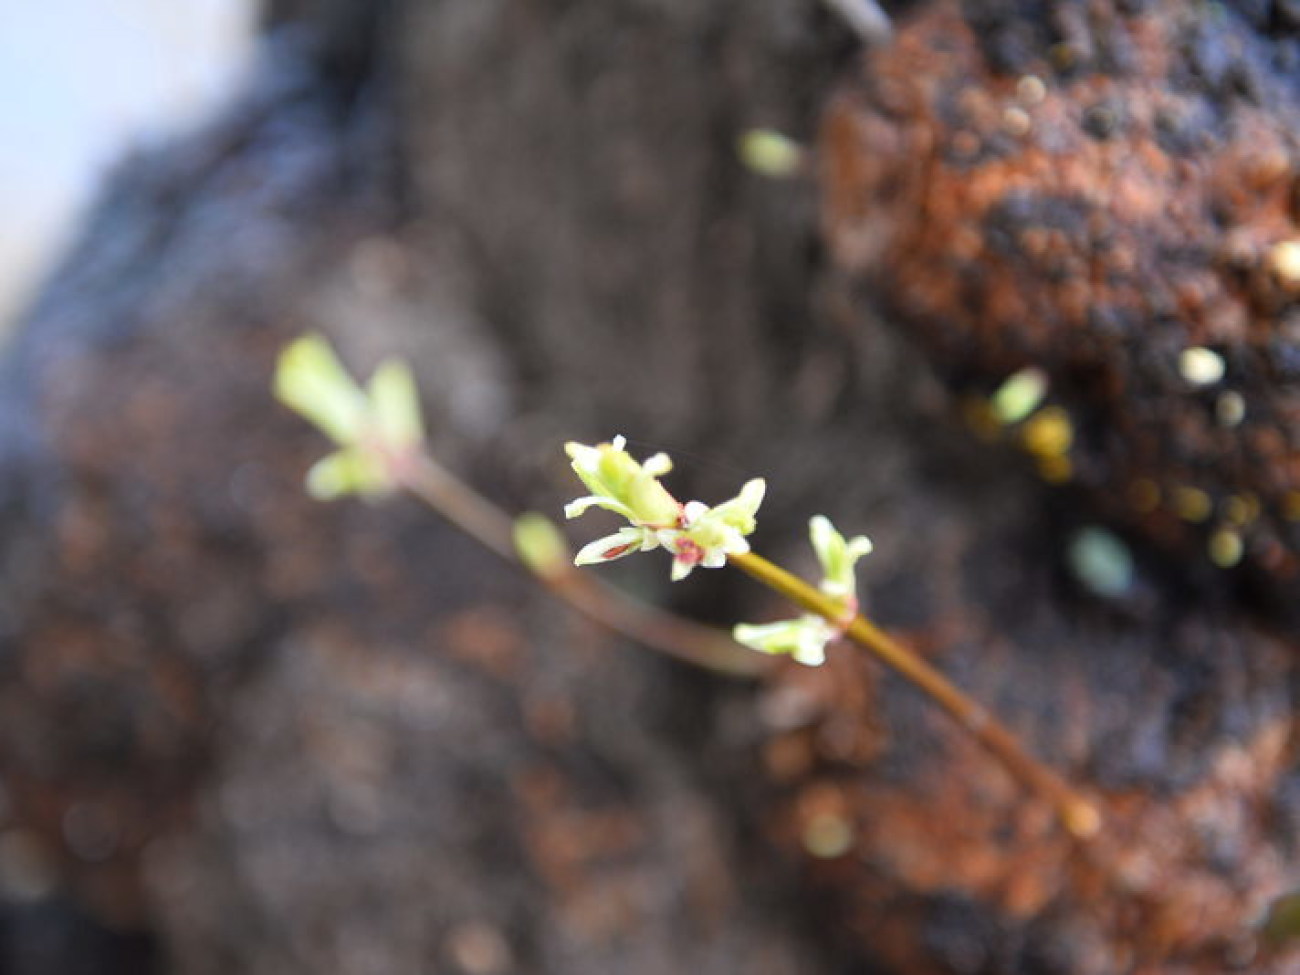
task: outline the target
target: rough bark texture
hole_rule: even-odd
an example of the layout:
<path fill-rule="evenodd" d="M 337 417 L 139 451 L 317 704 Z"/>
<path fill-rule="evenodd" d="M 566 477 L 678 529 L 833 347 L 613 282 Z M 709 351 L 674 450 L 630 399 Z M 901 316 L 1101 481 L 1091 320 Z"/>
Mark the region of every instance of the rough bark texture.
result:
<path fill-rule="evenodd" d="M 0 738 L 7 830 L 0 838 L 4 971 L 143 971 L 156 940 L 159 972 L 215 972 L 760 972 L 1287 972 L 1287 959 L 1258 955 L 1246 926 L 1274 895 L 1297 883 L 1293 636 L 1292 424 L 1285 353 L 1291 297 L 1271 249 L 1294 232 L 1294 24 L 1287 4 L 1185 10 L 1178 3 L 909 3 L 891 45 L 865 54 L 825 11 L 794 0 L 490 0 L 399 3 L 273 3 L 265 61 L 239 105 L 194 138 L 123 166 L 79 246 L 33 310 L 0 375 L 2 484 Z M 1005 717 L 1040 754 L 1098 795 L 1109 815 L 1102 848 L 1084 852 L 929 704 L 847 648 L 819 672 L 783 667 L 758 687 L 736 687 L 664 662 L 578 622 L 414 505 L 310 504 L 298 485 L 322 441 L 270 401 L 269 371 L 279 345 L 306 328 L 328 332 L 362 370 L 383 354 L 406 354 L 420 375 L 439 456 L 507 504 L 554 509 L 569 490 L 558 443 L 622 433 L 677 455 L 682 493 L 713 499 L 760 471 L 772 487 L 757 545 L 804 568 L 803 519 L 816 510 L 877 540 L 863 583 L 872 612 Z M 1075 442 L 1027 463 L 1009 435 L 981 439 L 971 403 L 1027 362 L 1044 367 Z M 673 587 L 649 557 L 620 576 L 647 597 L 719 622 L 783 612 L 728 572 Z M 1079 585 L 1064 556 L 1076 528 L 1099 519 L 1127 531 L 1137 576 L 1122 596 L 1100 597 Z M 765 182 L 740 169 L 732 142 L 754 124 L 819 142 L 818 184 Z M 1188 343 L 1214 344 L 1230 365 L 1224 386 L 1190 393 L 1174 363 Z M 1226 573 L 1203 558 L 1207 536 L 1225 529 L 1243 538 L 1243 567 Z M 1240 393 L 1245 419 L 1224 428 L 1217 397 Z M 1194 488 L 1210 501 L 1209 528 L 1187 521 Z M 848 848 L 818 860 L 828 831 Z"/>

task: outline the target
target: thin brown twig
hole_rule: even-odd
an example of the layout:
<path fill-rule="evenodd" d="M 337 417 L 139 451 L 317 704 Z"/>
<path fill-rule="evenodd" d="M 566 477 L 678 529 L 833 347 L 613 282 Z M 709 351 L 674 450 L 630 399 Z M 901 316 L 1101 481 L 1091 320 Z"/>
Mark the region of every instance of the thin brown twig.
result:
<path fill-rule="evenodd" d="M 1015 778 L 1050 802 L 1067 831 L 1077 839 L 1088 840 L 1098 833 L 1103 823 L 1098 807 L 1067 784 L 1063 778 L 1027 752 L 1016 737 L 993 714 L 951 683 L 946 677 L 860 614 L 845 624 L 843 604 L 753 552 L 729 555 L 729 562 L 752 577 L 833 624 L 842 625 L 844 634 L 885 662 L 926 693 L 1000 761 Z"/>
<path fill-rule="evenodd" d="M 757 677 L 770 665 L 770 661 L 741 647 L 723 632 L 633 600 L 615 588 L 577 570 L 566 561 L 544 570 L 531 568 L 518 557 L 513 540 L 513 519 L 425 454 L 404 466 L 399 479 L 408 491 L 501 558 L 531 572 L 557 598 L 594 621 L 666 655 L 733 677 Z"/>

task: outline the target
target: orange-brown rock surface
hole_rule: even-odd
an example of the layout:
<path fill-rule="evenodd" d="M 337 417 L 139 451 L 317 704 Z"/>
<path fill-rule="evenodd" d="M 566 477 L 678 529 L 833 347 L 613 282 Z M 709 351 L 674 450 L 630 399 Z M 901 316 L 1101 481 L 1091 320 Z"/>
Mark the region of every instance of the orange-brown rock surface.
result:
<path fill-rule="evenodd" d="M 832 99 L 821 135 L 825 227 L 837 260 L 878 281 L 881 298 L 921 341 L 953 386 L 979 395 L 1027 364 L 1048 372 L 1051 401 L 1064 406 L 1074 435 L 1065 462 L 1048 469 L 1050 478 L 1080 485 L 1119 519 L 1203 561 L 1246 565 L 1292 595 L 1300 545 L 1300 403 L 1295 394 L 1300 333 L 1300 178 L 1295 35 L 1278 14 L 1256 26 L 1228 5 L 1091 3 L 1010 5 L 929 3 L 904 20 L 894 43 L 864 60 L 862 76 Z M 1218 355 L 1222 373 L 1199 376 L 1180 363 L 1189 347 Z"/>

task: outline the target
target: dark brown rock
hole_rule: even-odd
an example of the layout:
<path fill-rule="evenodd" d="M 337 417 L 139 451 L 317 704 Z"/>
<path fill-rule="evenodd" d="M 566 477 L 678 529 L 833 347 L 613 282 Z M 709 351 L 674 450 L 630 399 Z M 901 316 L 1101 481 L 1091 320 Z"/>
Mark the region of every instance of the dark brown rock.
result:
<path fill-rule="evenodd" d="M 794 1 L 364 3 L 286 0 L 269 8 L 277 33 L 244 101 L 191 139 L 126 165 L 9 353 L 0 385 L 1 770 L 8 794 L 0 874 L 16 897 L 9 850 L 45 850 L 60 890 L 107 924 L 154 931 L 175 973 L 396 972 L 1155 972 L 1288 971 L 1251 953 L 1248 921 L 1296 878 L 1293 634 L 1192 558 L 1205 539 L 1158 504 L 1135 515 L 1129 482 L 1204 490 L 1219 514 L 1228 495 L 1255 494 L 1260 512 L 1241 526 L 1249 567 L 1289 593 L 1287 358 L 1271 315 L 1290 301 L 1259 251 L 1292 228 L 1290 97 L 1284 18 L 1229 19 L 1216 37 L 1199 14 L 1156 3 L 908 4 L 895 42 L 851 69 L 851 37 L 819 8 Z M 438 455 L 505 504 L 554 510 L 571 489 L 558 444 L 620 433 L 677 455 L 682 493 L 715 499 L 755 472 L 772 486 L 757 546 L 809 570 L 803 526 L 815 510 L 877 540 L 862 585 L 871 612 L 1007 719 L 1034 751 L 1100 798 L 1108 817 L 1103 850 L 1083 856 L 1005 774 L 915 693 L 847 649 L 818 672 L 783 667 L 760 688 L 732 687 L 663 662 L 579 623 L 437 519 L 408 503 L 316 505 L 301 494 L 301 472 L 327 445 L 270 399 L 269 369 L 282 342 L 308 328 L 327 331 L 362 370 L 391 352 L 409 356 L 420 378 Z M 1073 489 L 1045 486 L 1005 443 L 974 437 L 961 420 L 1012 369 L 1041 364 L 1074 427 Z M 730 573 L 699 573 L 681 588 L 649 557 L 609 573 L 646 596 L 715 622 L 785 612 Z M 734 136 L 756 124 L 811 138 L 824 106 L 824 239 L 809 185 L 759 181 L 735 161 Z M 1068 566 L 1070 538 L 1099 520 L 1126 529 L 1134 575 L 1121 596 L 1086 591 Z M 1172 369 L 1183 345 L 1220 348 L 1247 415 L 1229 436 Z"/>

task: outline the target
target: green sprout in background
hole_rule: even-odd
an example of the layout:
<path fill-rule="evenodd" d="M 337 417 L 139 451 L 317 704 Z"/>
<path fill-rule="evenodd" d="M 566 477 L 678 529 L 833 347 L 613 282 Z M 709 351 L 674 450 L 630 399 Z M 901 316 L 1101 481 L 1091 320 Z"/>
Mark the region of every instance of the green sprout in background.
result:
<path fill-rule="evenodd" d="M 312 497 L 327 500 L 354 493 L 367 497 L 381 496 L 401 487 L 410 465 L 423 448 L 424 433 L 416 387 L 407 364 L 388 359 L 375 370 L 367 390 L 363 390 L 345 370 L 329 344 L 319 335 L 301 337 L 282 353 L 274 384 L 278 399 L 308 419 L 334 440 L 338 449 L 317 462 L 308 472 L 306 486 Z"/>
<path fill-rule="evenodd" d="M 744 132 L 737 142 L 737 152 L 743 164 L 753 172 L 772 179 L 787 179 L 799 174 L 807 164 L 807 151 L 792 139 L 771 129 L 757 128 Z"/>

